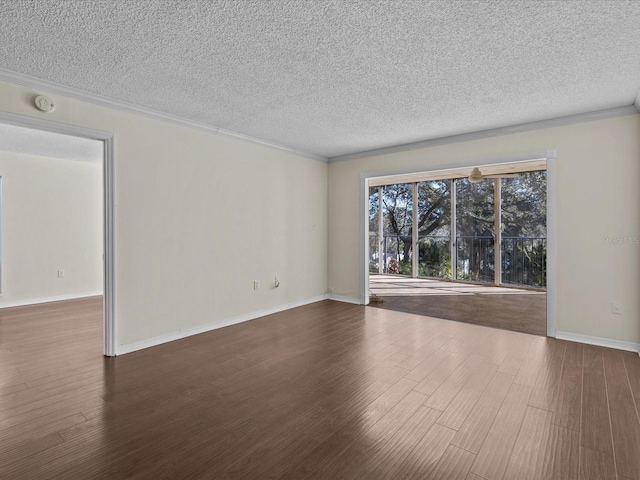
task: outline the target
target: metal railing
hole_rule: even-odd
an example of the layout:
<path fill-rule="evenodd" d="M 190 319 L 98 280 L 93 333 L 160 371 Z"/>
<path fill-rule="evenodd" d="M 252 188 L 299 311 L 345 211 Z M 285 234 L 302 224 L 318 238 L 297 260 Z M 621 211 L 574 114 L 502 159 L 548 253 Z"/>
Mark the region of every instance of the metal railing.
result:
<path fill-rule="evenodd" d="M 501 284 L 508 285 L 546 288 L 546 270 L 547 250 L 546 237 L 524 237 L 502 236 Z M 456 236 L 456 279 L 495 284 L 495 242 L 493 236 Z M 377 273 L 412 275 L 412 239 L 410 235 L 384 235 L 381 243 L 377 233 L 370 232 L 370 249 L 369 272 Z M 425 235 L 418 237 L 418 277 L 453 279 L 450 236 Z"/>
<path fill-rule="evenodd" d="M 411 235 L 384 235 L 381 245 L 377 233 L 370 233 L 370 271 L 392 274 L 412 275 L 412 239 Z M 375 244 L 375 257 L 371 252 Z M 380 245 L 382 251 L 378 252 Z M 383 262 L 381 266 L 379 262 Z"/>
<path fill-rule="evenodd" d="M 547 241 L 546 237 L 502 237 L 502 283 L 505 284 L 546 288 Z"/>
<path fill-rule="evenodd" d="M 451 253 L 450 236 L 424 235 L 418 235 L 418 277 L 424 277 L 452 279 L 451 262 Z"/>
<path fill-rule="evenodd" d="M 493 236 L 456 236 L 457 264 L 457 279 L 485 283 L 495 284 L 495 248 Z"/>

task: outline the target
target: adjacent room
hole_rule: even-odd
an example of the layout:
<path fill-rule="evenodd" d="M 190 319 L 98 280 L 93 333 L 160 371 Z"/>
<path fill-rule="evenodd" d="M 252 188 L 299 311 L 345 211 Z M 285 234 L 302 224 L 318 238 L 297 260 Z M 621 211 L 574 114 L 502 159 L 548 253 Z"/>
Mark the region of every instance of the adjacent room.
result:
<path fill-rule="evenodd" d="M 0 305 L 2 318 L 12 324 L 12 328 L 4 333 L 29 337 L 28 345 L 10 342 L 3 346 L 3 351 L 10 356 L 2 364 L 8 368 L 3 379 L 25 379 L 19 375 L 19 369 L 51 368 L 55 361 L 61 366 L 68 366 L 59 355 L 70 347 L 80 355 L 79 342 L 83 343 L 84 353 L 90 356 L 103 349 L 103 334 L 94 327 L 103 324 L 102 306 L 103 302 L 103 147 L 101 142 L 0 123 L 0 171 L 2 179 L 2 215 L 1 222 L 2 256 Z"/>
<path fill-rule="evenodd" d="M 546 159 L 508 164 L 488 165 L 460 170 L 439 170 L 403 176 L 382 177 L 369 180 L 368 221 L 368 272 L 370 303 L 378 307 L 542 335 L 547 333 L 546 309 L 547 215 Z"/>
<path fill-rule="evenodd" d="M 480 2 L 421 0 L 141 0 L 137 1 L 13 0 L 0 7 L 0 479 L 283 479 L 640 480 L 640 2 L 621 0 L 491 0 Z"/>

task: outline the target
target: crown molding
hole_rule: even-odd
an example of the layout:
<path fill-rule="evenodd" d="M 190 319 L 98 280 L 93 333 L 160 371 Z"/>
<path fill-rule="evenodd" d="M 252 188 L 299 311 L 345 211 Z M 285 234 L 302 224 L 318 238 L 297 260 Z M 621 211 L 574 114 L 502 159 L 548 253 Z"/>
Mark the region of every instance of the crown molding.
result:
<path fill-rule="evenodd" d="M 56 94 L 86 102 L 174 124 L 219 135 L 230 137 L 266 146 L 291 153 L 311 159 L 321 161 L 326 163 L 329 158 L 301 151 L 258 138 L 209 125 L 182 117 L 166 113 L 129 103 L 108 98 L 103 96 L 28 75 L 0 68 L 0 80 L 50 93 Z"/>
<path fill-rule="evenodd" d="M 269 147 L 311 159 L 331 163 L 430 147 L 440 145 L 456 143 L 553 127 L 640 113 L 640 90 L 634 104 L 574 115 L 479 131 L 369 150 L 331 157 L 327 157 L 298 150 L 265 140 L 192 120 L 129 103 L 108 98 L 103 96 L 28 75 L 0 68 L 0 81 L 11 83 L 47 92 L 130 113 L 218 135 L 226 136 Z"/>
<path fill-rule="evenodd" d="M 344 161 L 367 157 L 377 156 L 431 147 L 441 145 L 457 143 L 480 139 L 517 133 L 596 120 L 636 114 L 640 111 L 640 92 L 635 104 L 568 116 L 491 129 L 415 142 L 337 156 L 329 157 L 329 163 Z"/>

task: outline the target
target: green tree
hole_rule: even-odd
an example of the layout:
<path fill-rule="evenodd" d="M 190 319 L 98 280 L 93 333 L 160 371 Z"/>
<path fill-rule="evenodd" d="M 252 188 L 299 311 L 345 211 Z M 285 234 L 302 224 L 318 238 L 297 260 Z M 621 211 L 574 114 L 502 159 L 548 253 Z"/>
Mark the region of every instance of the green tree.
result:
<path fill-rule="evenodd" d="M 384 224 L 384 233 L 393 237 L 394 244 L 391 253 L 395 253 L 402 259 L 399 263 L 399 273 L 411 274 L 409 258 L 412 254 L 412 238 L 414 229 L 413 220 L 413 203 L 412 184 L 395 184 L 382 187 L 382 204 Z M 450 220 L 450 180 L 438 180 L 418 183 L 418 212 L 417 227 L 419 236 L 426 236 L 436 231 L 443 226 L 447 227 Z"/>
<path fill-rule="evenodd" d="M 503 276 L 502 281 L 506 283 L 522 284 L 539 287 L 546 287 L 546 171 L 523 173 L 514 178 L 502 179 L 502 229 L 503 243 L 502 266 Z"/>
<path fill-rule="evenodd" d="M 477 281 L 493 281 L 494 272 L 494 233 L 495 223 L 494 200 L 494 182 L 490 179 L 486 179 L 478 183 L 471 183 L 467 178 L 456 180 L 456 211 L 457 249 L 458 263 L 456 267 L 458 278 Z"/>
<path fill-rule="evenodd" d="M 369 218 L 370 231 L 378 232 L 378 220 L 382 212 L 384 234 L 388 240 L 385 249 L 388 255 L 396 257 L 398 273 L 411 274 L 412 237 L 416 227 L 420 241 L 418 250 L 420 275 L 451 277 L 451 268 L 457 268 L 458 278 L 493 282 L 495 267 L 495 213 L 494 208 L 495 184 L 493 179 L 486 179 L 478 183 L 472 183 L 466 178 L 456 179 L 456 220 L 458 265 L 452 266 L 447 238 L 450 234 L 452 181 L 447 179 L 421 182 L 417 183 L 417 224 L 413 226 L 413 184 L 395 184 L 382 187 L 380 199 L 377 186 L 370 190 Z M 499 179 L 502 195 L 501 214 L 503 245 L 503 281 L 509 282 L 512 277 L 521 283 L 539 286 L 544 286 L 546 255 L 546 172 L 523 172 L 516 177 Z"/>
<path fill-rule="evenodd" d="M 546 237 L 546 171 L 521 173 L 516 177 L 502 179 L 502 230 L 503 236 L 514 237 Z"/>

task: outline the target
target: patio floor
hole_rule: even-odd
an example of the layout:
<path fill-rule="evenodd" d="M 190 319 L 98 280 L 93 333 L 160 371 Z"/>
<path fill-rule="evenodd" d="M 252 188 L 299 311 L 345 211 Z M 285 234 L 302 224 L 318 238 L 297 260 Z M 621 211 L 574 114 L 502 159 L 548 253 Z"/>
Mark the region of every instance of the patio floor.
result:
<path fill-rule="evenodd" d="M 371 293 L 383 298 L 385 303 L 370 305 L 381 308 L 470 323 L 541 335 L 546 335 L 546 292 L 512 288 L 468 284 L 428 279 L 420 279 L 391 275 L 374 275 L 369 276 Z"/>

